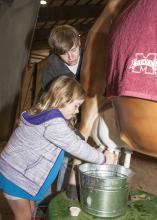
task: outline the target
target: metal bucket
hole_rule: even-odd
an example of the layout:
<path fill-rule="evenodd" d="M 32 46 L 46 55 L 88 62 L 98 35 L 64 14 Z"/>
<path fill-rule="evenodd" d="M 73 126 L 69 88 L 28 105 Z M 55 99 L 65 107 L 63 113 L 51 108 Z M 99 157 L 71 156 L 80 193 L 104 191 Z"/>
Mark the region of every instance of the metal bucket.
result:
<path fill-rule="evenodd" d="M 98 165 L 86 163 L 79 166 L 79 177 L 80 199 L 80 204 L 82 209 L 86 212 L 95 216 L 104 217 L 115 217 L 124 214 L 126 210 L 128 198 L 129 191 L 128 184 L 128 177 L 131 177 L 134 173 L 129 169 L 119 165 Z"/>

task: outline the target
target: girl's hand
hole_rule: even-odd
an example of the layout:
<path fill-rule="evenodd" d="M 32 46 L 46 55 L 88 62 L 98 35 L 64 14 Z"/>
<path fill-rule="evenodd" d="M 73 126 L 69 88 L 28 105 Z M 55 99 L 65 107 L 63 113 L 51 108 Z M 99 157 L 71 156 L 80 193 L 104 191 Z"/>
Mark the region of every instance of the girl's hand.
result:
<path fill-rule="evenodd" d="M 118 154 L 115 154 L 115 152 L 111 152 L 107 150 L 104 152 L 104 156 L 106 157 L 106 161 L 105 164 L 115 164 L 115 166 L 118 162 L 119 156 Z"/>

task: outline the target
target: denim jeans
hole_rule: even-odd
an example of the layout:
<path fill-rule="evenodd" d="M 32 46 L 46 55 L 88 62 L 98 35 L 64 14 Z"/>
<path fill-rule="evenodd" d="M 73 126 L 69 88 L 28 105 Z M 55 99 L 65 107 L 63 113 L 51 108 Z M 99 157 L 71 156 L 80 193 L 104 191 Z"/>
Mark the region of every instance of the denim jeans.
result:
<path fill-rule="evenodd" d="M 62 191 L 63 187 L 64 180 L 66 171 L 68 167 L 69 157 L 67 156 L 65 156 L 63 161 L 58 175 L 57 184 L 57 191 Z"/>

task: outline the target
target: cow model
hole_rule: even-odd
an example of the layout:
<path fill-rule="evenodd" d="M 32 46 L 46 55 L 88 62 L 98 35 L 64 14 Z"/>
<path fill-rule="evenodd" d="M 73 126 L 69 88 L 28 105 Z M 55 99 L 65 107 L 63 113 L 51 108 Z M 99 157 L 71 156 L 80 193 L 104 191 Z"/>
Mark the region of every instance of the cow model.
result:
<path fill-rule="evenodd" d="M 112 21 L 114 20 L 120 11 L 124 11 L 125 8 L 129 8 L 130 3 L 133 4 L 138 2 L 142 2 L 142 0 L 134 0 L 130 1 L 118 0 L 109 0 L 104 10 L 92 28 L 88 35 L 83 62 L 83 69 L 81 82 L 88 95 L 82 108 L 81 115 L 80 132 L 84 135 L 87 140 L 91 134 L 97 145 L 104 145 L 110 148 L 125 147 L 129 146 L 129 149 L 150 156 L 157 157 L 157 141 L 156 137 L 157 129 L 157 104 L 152 100 L 148 100 L 136 97 L 127 96 L 123 95 L 108 99 L 103 96 L 105 89 L 105 80 L 107 60 L 107 52 L 108 42 L 110 37 L 109 33 Z M 75 181 L 74 170 L 73 170 L 70 177 L 69 185 L 75 185 Z M 74 160 L 74 166 L 82 163 L 78 160 Z"/>
<path fill-rule="evenodd" d="M 100 147 L 110 146 L 112 148 L 122 147 L 127 145 L 120 139 L 120 134 L 116 126 L 115 120 L 114 113 L 111 102 L 106 100 L 103 96 L 105 84 L 105 79 L 104 72 L 105 66 L 106 48 L 108 40 L 108 34 L 113 20 L 116 16 L 126 1 L 127 0 L 108 0 L 108 1 L 102 13 L 90 31 L 88 35 L 85 47 L 84 57 L 83 62 L 83 68 L 81 76 L 81 83 L 88 95 L 84 104 L 82 107 L 81 114 L 80 132 L 82 133 L 86 140 L 87 140 L 89 136 L 92 136 L 97 145 Z M 76 192 L 75 170 L 72 169 L 68 186 L 67 195 L 71 198 L 77 197 Z M 73 168 L 82 162 L 79 160 L 75 159 L 73 163 Z M 107 122 L 104 123 L 103 117 L 107 117 Z M 105 128 L 105 132 L 104 134 L 103 128 Z M 109 114 L 112 117 L 108 117 Z M 108 123 L 110 127 L 107 126 Z M 105 138 L 103 137 L 105 133 Z M 110 137 L 112 135 L 113 139 Z M 112 130 L 112 132 L 109 131 Z"/>

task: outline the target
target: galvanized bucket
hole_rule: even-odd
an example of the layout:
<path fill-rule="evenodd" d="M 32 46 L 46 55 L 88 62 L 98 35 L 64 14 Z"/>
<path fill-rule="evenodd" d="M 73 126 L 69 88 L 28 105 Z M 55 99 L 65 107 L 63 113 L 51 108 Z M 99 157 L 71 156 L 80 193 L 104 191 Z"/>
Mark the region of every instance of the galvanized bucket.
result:
<path fill-rule="evenodd" d="M 80 199 L 80 204 L 82 209 L 86 212 L 95 216 L 104 217 L 115 217 L 124 214 L 126 210 L 128 198 L 129 191 L 128 184 L 128 177 L 131 177 L 134 173 L 129 169 L 119 165 L 98 165 L 86 163 L 79 166 L 79 177 Z"/>

